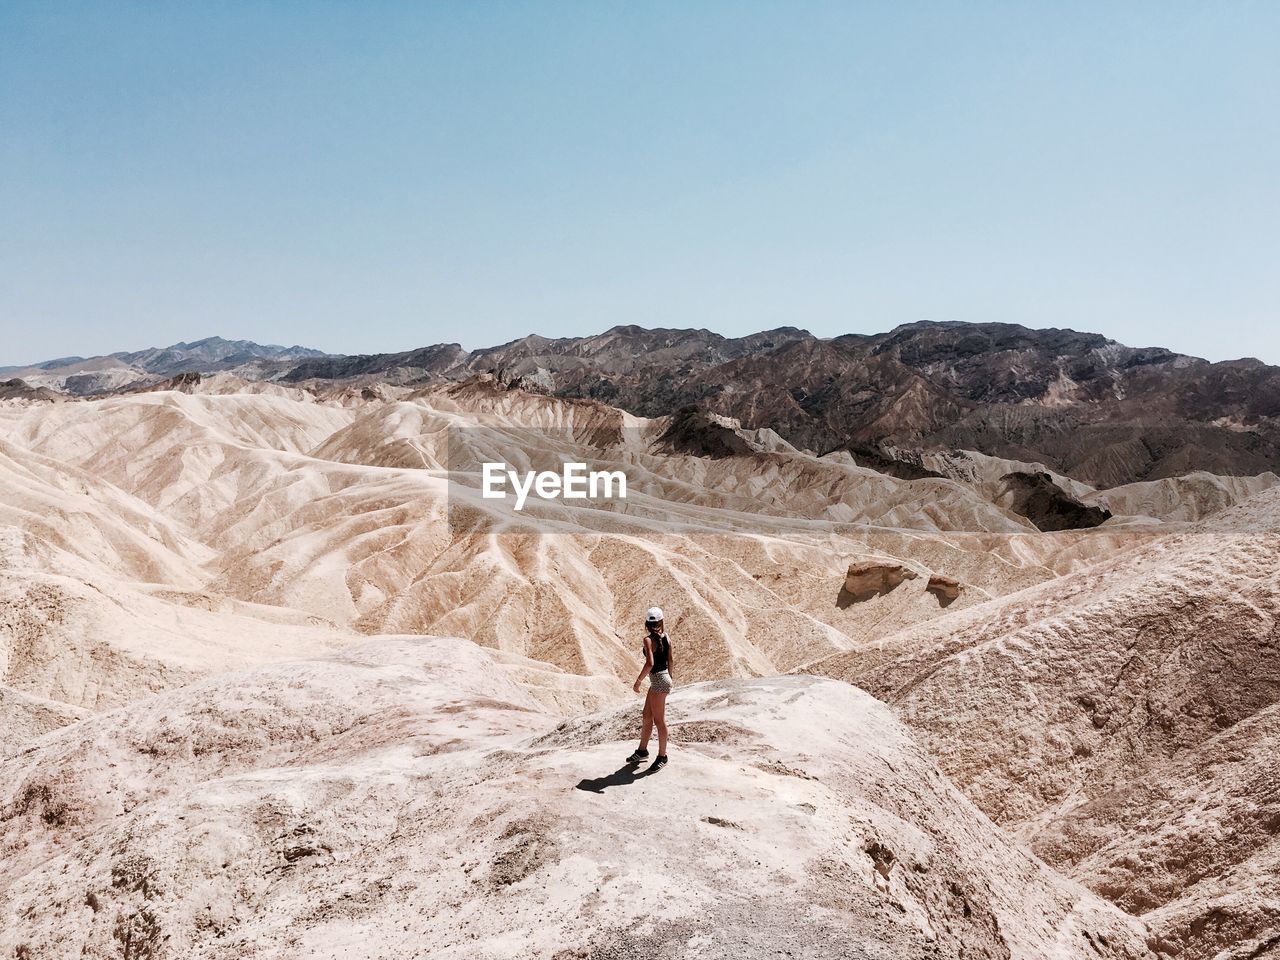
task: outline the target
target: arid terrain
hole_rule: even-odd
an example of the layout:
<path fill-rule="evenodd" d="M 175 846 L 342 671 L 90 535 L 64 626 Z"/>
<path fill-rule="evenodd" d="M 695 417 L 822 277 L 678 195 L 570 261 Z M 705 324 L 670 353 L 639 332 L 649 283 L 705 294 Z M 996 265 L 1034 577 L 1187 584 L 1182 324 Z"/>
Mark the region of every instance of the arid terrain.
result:
<path fill-rule="evenodd" d="M 0 386 L 0 958 L 779 958 L 1280 958 L 1280 377 L 1256 360 L 1219 365 L 1067 331 L 939 324 L 824 342 L 791 328 L 732 341 L 695 331 L 618 331 L 570 342 L 531 338 L 484 352 L 441 346 L 377 358 L 217 341 L 8 369 Z M 677 650 L 670 767 L 652 774 L 623 765 L 638 733 L 642 614 L 662 605 Z M 495 459 L 546 469 L 574 459 L 627 473 L 625 502 L 537 502 L 524 511 L 481 495 L 478 464 Z"/>

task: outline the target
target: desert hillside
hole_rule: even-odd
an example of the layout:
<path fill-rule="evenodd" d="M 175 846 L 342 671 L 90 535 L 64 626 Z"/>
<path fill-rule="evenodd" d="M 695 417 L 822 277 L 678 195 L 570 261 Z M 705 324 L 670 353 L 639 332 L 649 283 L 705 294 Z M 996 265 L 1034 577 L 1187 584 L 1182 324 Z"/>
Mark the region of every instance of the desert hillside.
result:
<path fill-rule="evenodd" d="M 767 424 L 682 407 L 651 418 L 598 401 L 529 390 L 484 370 L 429 384 L 243 380 L 229 372 L 85 400 L 24 391 L 0 400 L 0 949 L 21 957 L 416 956 L 427 941 L 439 957 L 1109 957 L 1257 958 L 1276 952 L 1276 734 L 1280 497 L 1274 474 L 1187 473 L 1106 486 L 1041 459 L 957 445 L 943 452 L 814 450 Z M 641 614 L 661 604 L 679 652 L 671 766 L 656 774 L 622 768 L 637 733 Z M 481 495 L 480 464 L 496 457 L 537 470 L 573 459 L 625 472 L 632 482 L 623 502 L 538 502 L 525 511 Z"/>
<path fill-rule="evenodd" d="M 1152 924 L 1153 931 L 1180 956 L 1265 956 L 1275 945 L 1280 788 L 1274 761 L 1280 712 L 1280 490 L 1272 489 L 1195 525 L 1027 590 L 898 633 L 874 648 L 842 653 L 802 668 L 853 682 L 889 703 L 934 753 L 949 776 L 984 810 L 1050 863 Z"/>
<path fill-rule="evenodd" d="M 549 714 L 478 647 L 465 640 L 387 638 L 354 646 L 331 660 L 291 662 L 222 675 L 71 726 L 0 762 L 8 796 L 1 836 L 6 947 L 35 944 L 49 955 L 185 955 L 368 956 L 374 930 L 378 956 L 413 956 L 426 941 L 440 957 L 555 956 L 803 956 L 820 939 L 824 956 L 1143 956 L 1142 926 L 1017 848 L 948 782 L 883 705 L 844 683 L 797 677 L 714 682 L 689 688 L 673 730 L 685 745 L 680 776 L 640 776 L 618 769 L 635 710 L 609 708 L 562 721 Z"/>
<path fill-rule="evenodd" d="M 1101 334 L 1066 329 L 1033 329 L 1016 324 L 920 321 L 882 333 L 821 338 L 794 326 L 727 338 L 705 329 L 650 329 L 628 324 L 583 337 L 550 338 L 535 335 L 468 351 L 456 343 L 433 344 L 395 353 L 347 356 L 217 338 L 90 358 L 68 357 L 27 366 L 0 368 L 0 395 L 94 396 L 189 383 L 211 374 L 285 385 L 375 391 L 411 390 L 487 376 L 506 386 L 546 395 L 599 400 L 638 416 L 665 417 L 686 406 L 738 419 L 745 427 L 774 429 L 786 442 L 821 453 L 851 450 L 863 464 L 901 476 L 932 476 L 928 457 L 961 449 L 1045 467 L 1098 488 L 1174 480 L 1201 471 L 1232 478 L 1280 471 L 1280 369 L 1249 357 L 1214 363 L 1161 348 L 1124 345 Z"/>

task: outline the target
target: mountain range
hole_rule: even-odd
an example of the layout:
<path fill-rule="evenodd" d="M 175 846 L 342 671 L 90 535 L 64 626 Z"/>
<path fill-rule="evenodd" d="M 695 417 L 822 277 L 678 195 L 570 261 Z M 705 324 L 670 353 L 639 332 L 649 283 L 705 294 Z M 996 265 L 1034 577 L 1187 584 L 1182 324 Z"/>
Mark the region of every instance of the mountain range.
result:
<path fill-rule="evenodd" d="M 392 354 L 332 355 L 301 347 L 278 347 L 214 338 L 165 348 L 87 359 L 73 358 L 0 371 L 29 385 L 87 396 L 157 384 L 180 374 L 228 371 L 245 378 L 314 388 L 331 384 L 421 386 L 490 375 L 501 386 L 561 397 L 599 400 L 641 416 L 658 417 L 689 407 L 738 419 L 745 428 L 772 428 L 791 443 L 821 453 L 847 449 L 858 461 L 896 475 L 930 476 L 921 459 L 929 452 L 964 449 L 1045 466 L 1098 487 L 1181 476 L 1198 470 L 1245 477 L 1280 468 L 1280 369 L 1251 358 L 1215 363 L 1157 348 L 1133 348 L 1098 334 L 991 323 L 918 322 L 875 335 L 851 334 L 826 339 L 791 326 L 731 339 L 706 330 L 619 326 L 597 335 L 555 339 L 533 336 L 471 352 L 452 342 Z"/>
<path fill-rule="evenodd" d="M 309 358 L 326 356 L 322 351 L 300 346 L 263 345 L 247 340 L 229 340 L 215 336 L 192 342 L 181 342 L 165 347 L 120 352 L 87 358 L 78 356 L 64 357 L 25 366 L 0 367 L 0 376 L 21 380 L 33 387 L 46 387 L 79 396 L 91 396 L 156 382 L 187 372 L 209 372 L 234 370 L 247 377 L 264 378 L 278 372 L 281 364 L 288 365 Z"/>

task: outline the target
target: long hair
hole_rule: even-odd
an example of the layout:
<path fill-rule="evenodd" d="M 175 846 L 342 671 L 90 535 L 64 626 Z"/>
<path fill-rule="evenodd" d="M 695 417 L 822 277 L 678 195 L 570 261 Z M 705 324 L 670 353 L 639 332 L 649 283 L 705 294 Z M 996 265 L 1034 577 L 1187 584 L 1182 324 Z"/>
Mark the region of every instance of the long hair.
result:
<path fill-rule="evenodd" d="M 653 657 L 655 661 L 658 659 L 658 650 L 661 649 L 664 655 L 669 656 L 670 641 L 665 633 L 665 629 L 659 633 L 654 624 L 648 624 L 648 634 L 652 642 Z"/>

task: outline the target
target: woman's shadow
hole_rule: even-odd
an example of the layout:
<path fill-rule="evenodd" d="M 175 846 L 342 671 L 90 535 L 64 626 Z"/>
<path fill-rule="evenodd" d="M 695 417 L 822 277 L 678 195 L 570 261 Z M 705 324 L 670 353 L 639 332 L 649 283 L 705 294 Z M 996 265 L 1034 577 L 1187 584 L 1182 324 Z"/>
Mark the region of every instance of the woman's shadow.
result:
<path fill-rule="evenodd" d="M 629 785 L 654 772 L 651 767 L 640 769 L 638 764 L 627 764 L 605 777 L 583 779 L 576 785 L 577 789 L 600 794 L 608 787 Z"/>

